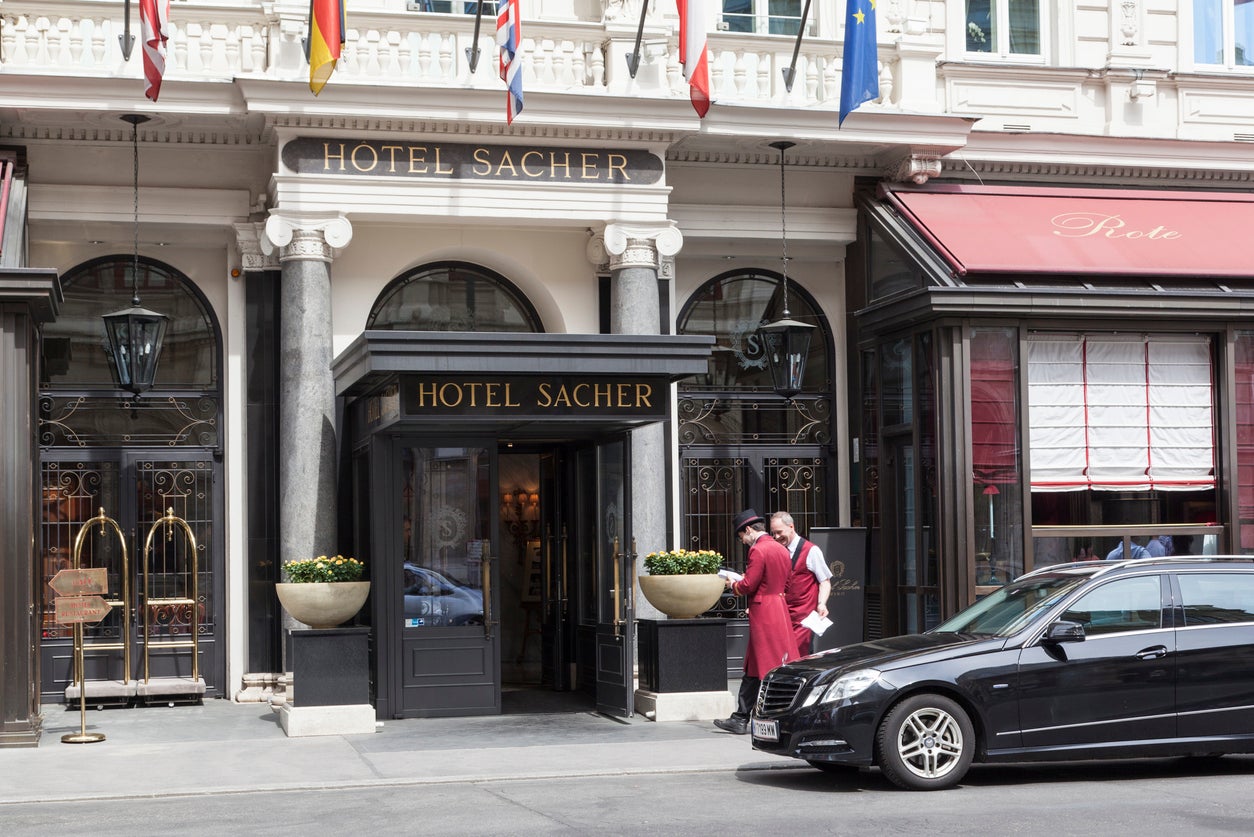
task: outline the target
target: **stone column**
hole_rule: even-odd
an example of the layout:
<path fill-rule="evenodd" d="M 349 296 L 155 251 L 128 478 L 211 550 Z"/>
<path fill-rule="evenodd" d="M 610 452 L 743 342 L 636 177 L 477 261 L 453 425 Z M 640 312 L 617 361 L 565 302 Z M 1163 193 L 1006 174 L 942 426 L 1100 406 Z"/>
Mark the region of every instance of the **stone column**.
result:
<path fill-rule="evenodd" d="M 611 277 L 611 332 L 617 334 L 660 334 L 669 331 L 668 325 L 662 323 L 659 302 L 660 284 L 673 264 L 670 260 L 682 247 L 682 236 L 678 229 L 669 223 L 656 225 L 608 224 L 602 237 Z M 664 424 L 656 423 L 633 430 L 631 434 L 631 477 L 632 529 L 637 551 L 637 575 L 642 571 L 643 556 L 653 551 L 668 549 L 672 546 L 667 541 L 670 521 L 666 502 L 669 476 L 669 450 Z M 637 618 L 656 619 L 665 617 L 637 594 Z"/>
<path fill-rule="evenodd" d="M 337 546 L 336 517 L 337 464 L 336 403 L 331 365 L 333 348 L 330 297 L 330 261 L 352 238 L 352 227 L 344 216 L 310 217 L 278 212 L 270 216 L 265 225 L 265 249 L 278 252 L 281 269 L 280 357 L 278 462 L 279 468 L 279 560 L 285 561 L 334 553 Z"/>
<path fill-rule="evenodd" d="M 39 743 L 42 721 L 40 710 L 40 606 L 43 583 L 42 562 L 36 547 L 41 541 L 38 529 L 41 512 L 39 457 L 36 445 L 37 391 L 40 331 L 43 324 L 55 318 L 63 298 L 56 270 L 10 267 L 0 271 L 0 393 L 0 481 L 5 498 L 0 505 L 0 657 L 3 661 L 3 673 L 0 677 L 0 747 L 35 747 Z"/>

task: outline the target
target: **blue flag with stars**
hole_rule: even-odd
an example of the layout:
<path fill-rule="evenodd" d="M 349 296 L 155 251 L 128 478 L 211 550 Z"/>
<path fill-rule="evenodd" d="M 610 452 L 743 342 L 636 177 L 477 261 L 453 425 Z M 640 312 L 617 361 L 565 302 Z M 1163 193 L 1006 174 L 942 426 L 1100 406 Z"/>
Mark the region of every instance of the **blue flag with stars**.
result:
<path fill-rule="evenodd" d="M 877 0 L 846 0 L 847 11 L 838 127 L 849 114 L 863 103 L 879 98 L 875 5 Z"/>

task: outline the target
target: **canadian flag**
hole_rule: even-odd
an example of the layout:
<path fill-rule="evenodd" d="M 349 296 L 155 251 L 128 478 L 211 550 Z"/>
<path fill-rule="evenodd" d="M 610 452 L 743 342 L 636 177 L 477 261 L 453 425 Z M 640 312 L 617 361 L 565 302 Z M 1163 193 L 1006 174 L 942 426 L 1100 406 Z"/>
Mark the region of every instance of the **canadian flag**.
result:
<path fill-rule="evenodd" d="M 676 0 L 679 14 L 679 38 L 680 58 L 685 78 L 690 83 L 690 96 L 694 109 L 702 119 L 708 112 L 710 105 L 710 93 L 707 54 L 707 35 L 706 28 L 709 17 L 707 7 L 708 0 Z"/>
<path fill-rule="evenodd" d="M 154 102 L 157 101 L 165 68 L 166 45 L 169 34 L 169 0 L 139 0 L 142 31 L 143 65 L 145 80 L 145 96 Z"/>

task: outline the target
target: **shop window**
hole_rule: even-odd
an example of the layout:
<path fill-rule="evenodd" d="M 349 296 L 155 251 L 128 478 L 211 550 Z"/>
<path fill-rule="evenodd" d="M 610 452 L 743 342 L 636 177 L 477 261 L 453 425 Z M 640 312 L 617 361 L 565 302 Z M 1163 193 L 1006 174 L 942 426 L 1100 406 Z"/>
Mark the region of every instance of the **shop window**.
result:
<path fill-rule="evenodd" d="M 1042 52 L 1044 22 L 1041 0 L 966 0 L 965 45 L 968 53 L 1005 57 L 1041 56 Z"/>
<path fill-rule="evenodd" d="M 909 258 L 886 241 L 875 227 L 871 227 L 868 232 L 868 240 L 869 268 L 867 276 L 868 284 L 868 298 L 873 301 L 881 300 L 899 293 L 907 292 L 923 287 L 925 283 L 923 276 L 913 259 Z"/>
<path fill-rule="evenodd" d="M 1194 63 L 1198 65 L 1213 65 L 1230 68 L 1254 66 L 1254 4 L 1245 0 L 1193 0 L 1193 37 Z"/>
<path fill-rule="evenodd" d="M 463 263 L 444 263 L 421 267 L 395 280 L 383 291 L 368 317 L 367 329 L 467 332 L 541 332 L 539 317 L 523 296 L 501 276 L 483 268 Z"/>
<path fill-rule="evenodd" d="M 1022 494 L 1020 472 L 1018 369 L 1018 331 L 1011 328 L 973 329 L 971 336 L 971 369 L 970 373 L 972 430 L 972 506 L 975 511 L 976 585 L 1001 585 L 1023 572 L 1023 557 L 1021 538 L 1017 536 L 1022 518 Z"/>
<path fill-rule="evenodd" d="M 1241 552 L 1246 553 L 1254 552 L 1254 332 L 1240 332 L 1235 338 L 1235 387 L 1232 401 L 1235 407 L 1235 433 L 1236 437 L 1239 543 Z"/>
<path fill-rule="evenodd" d="M 724 31 L 750 33 L 795 36 L 800 29 L 802 6 L 802 0 L 723 0 L 719 28 Z M 813 31 L 815 16 L 812 8 L 807 29 Z"/>

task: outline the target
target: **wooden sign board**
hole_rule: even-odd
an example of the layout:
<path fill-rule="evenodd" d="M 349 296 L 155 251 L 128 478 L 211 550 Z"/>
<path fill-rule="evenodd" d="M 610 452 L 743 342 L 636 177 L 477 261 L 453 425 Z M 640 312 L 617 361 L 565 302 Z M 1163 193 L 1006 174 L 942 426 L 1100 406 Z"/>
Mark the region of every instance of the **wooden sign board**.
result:
<path fill-rule="evenodd" d="M 83 569 L 62 569 L 49 581 L 49 585 L 59 596 L 75 596 L 98 595 L 107 593 L 107 572 L 105 568 L 87 568 Z"/>
<path fill-rule="evenodd" d="M 78 623 L 96 623 L 108 615 L 112 608 L 102 597 L 93 595 L 86 596 L 60 596 L 55 599 L 55 621 L 60 624 L 68 625 Z"/>

